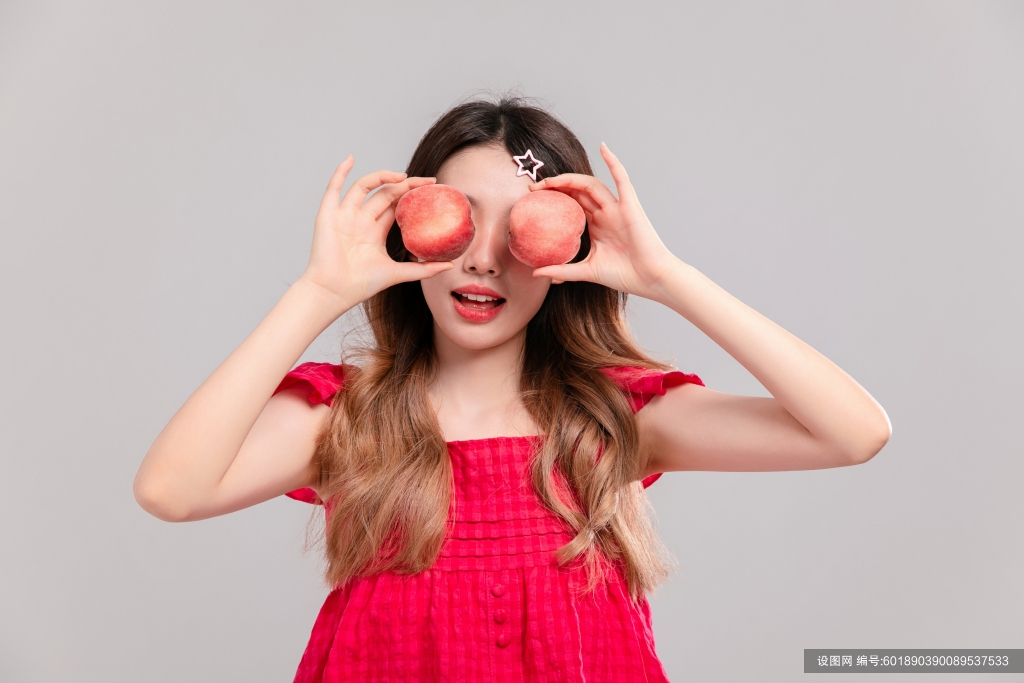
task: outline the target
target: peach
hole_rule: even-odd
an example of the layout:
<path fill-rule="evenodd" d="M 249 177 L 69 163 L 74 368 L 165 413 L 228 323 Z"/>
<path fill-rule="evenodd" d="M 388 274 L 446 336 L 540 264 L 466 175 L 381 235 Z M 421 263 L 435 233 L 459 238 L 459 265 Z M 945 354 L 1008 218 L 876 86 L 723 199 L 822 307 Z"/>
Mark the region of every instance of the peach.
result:
<path fill-rule="evenodd" d="M 468 200 L 462 192 L 453 187 L 440 184 L 432 184 L 415 188 L 402 195 L 395 209 L 395 218 L 400 228 L 404 245 L 414 255 L 427 261 L 451 261 L 462 255 L 468 248 L 475 234 L 475 228 L 471 219 L 471 208 Z"/>
<path fill-rule="evenodd" d="M 586 219 L 584 211 L 577 201 L 564 193 L 554 190 L 537 190 L 520 198 L 511 209 L 509 249 L 518 260 L 535 268 L 566 263 L 578 253 L 581 243 L 581 236 L 585 228 Z"/>

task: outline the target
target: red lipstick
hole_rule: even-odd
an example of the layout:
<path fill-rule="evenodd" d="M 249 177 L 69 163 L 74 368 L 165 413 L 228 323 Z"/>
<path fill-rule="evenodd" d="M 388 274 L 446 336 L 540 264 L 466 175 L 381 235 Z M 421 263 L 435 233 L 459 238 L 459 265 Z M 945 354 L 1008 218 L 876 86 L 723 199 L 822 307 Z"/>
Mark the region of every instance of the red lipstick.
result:
<path fill-rule="evenodd" d="M 500 312 L 506 302 L 505 298 L 492 289 L 478 285 L 473 284 L 460 287 L 451 293 L 455 310 L 463 318 L 472 322 L 487 322 L 495 318 Z"/>

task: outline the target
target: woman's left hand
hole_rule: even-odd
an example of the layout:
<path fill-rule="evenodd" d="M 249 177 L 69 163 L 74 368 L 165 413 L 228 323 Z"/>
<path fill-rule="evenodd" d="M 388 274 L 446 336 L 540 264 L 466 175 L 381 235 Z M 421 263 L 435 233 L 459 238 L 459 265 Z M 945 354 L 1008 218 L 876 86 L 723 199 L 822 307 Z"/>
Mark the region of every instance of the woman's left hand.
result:
<path fill-rule="evenodd" d="M 661 284 L 668 270 L 681 263 L 661 240 L 641 207 L 624 168 L 615 155 L 602 143 L 601 154 L 610 171 L 618 192 L 618 199 L 596 176 L 568 173 L 544 179 L 531 186 L 531 190 L 555 190 L 563 192 L 577 201 L 584 210 L 588 224 L 591 246 L 589 254 L 581 262 L 536 268 L 533 275 L 550 277 L 555 281 L 592 281 L 623 292 L 657 300 Z"/>

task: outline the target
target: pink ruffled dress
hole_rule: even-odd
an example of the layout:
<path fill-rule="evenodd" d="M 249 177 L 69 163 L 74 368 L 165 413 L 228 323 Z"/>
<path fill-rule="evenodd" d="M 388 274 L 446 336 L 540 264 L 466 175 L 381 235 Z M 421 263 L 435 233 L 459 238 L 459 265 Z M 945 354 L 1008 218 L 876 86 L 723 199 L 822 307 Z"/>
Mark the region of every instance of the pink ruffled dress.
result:
<path fill-rule="evenodd" d="M 329 682 L 421 682 L 654 683 L 668 680 L 655 651 L 650 610 L 645 596 L 632 602 L 622 573 L 616 569 L 605 588 L 581 597 L 578 592 L 585 578 L 583 570 L 560 568 L 552 556 L 574 537 L 566 523 L 543 507 L 529 480 L 529 461 L 536 437 L 496 437 L 447 443 L 453 467 L 454 520 L 438 560 L 431 568 L 414 575 L 387 573 L 362 577 L 330 592 L 320 611 L 294 680 L 298 683 Z M 608 368 L 603 371 L 621 386 L 635 412 L 671 387 L 687 383 L 704 384 L 698 376 L 680 372 L 654 373 L 633 368 Z M 324 363 L 304 363 L 288 374 L 277 391 L 301 384 L 310 402 L 330 405 L 344 384 L 344 366 Z M 322 504 L 312 489 L 299 489 L 286 495 L 301 501 Z M 646 488 L 661 476 L 660 472 L 643 480 Z"/>

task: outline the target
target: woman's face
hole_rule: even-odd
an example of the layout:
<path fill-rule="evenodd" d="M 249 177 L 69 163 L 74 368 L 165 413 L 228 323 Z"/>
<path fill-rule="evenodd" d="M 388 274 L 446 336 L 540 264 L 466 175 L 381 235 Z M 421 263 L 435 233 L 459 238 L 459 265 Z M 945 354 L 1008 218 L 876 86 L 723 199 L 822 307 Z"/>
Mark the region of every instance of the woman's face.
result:
<path fill-rule="evenodd" d="M 453 262 L 454 268 L 421 282 L 424 295 L 435 321 L 435 335 L 442 334 L 459 347 L 476 350 L 490 348 L 508 341 L 521 332 L 541 307 L 551 284 L 550 278 L 532 276 L 533 268 L 518 261 L 508 249 L 509 219 L 512 207 L 519 198 L 528 193 L 532 180 L 527 176 L 516 176 L 517 165 L 509 152 L 502 147 L 488 145 L 467 148 L 450 157 L 436 174 L 437 183 L 451 186 L 461 191 L 469 198 L 475 235 L 467 251 Z M 496 299 L 492 301 L 473 301 L 467 295 Z"/>

